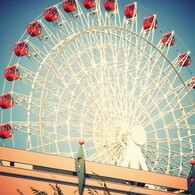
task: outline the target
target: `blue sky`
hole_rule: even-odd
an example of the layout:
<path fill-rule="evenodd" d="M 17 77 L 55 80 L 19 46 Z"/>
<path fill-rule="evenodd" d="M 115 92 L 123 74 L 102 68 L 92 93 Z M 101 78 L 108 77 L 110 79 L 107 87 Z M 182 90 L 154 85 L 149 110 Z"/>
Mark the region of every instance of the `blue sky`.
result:
<path fill-rule="evenodd" d="M 21 0 L 19 1 L 2 1 L 0 8 L 1 12 L 0 25 L 0 85 L 0 93 L 2 92 L 4 77 L 3 73 L 9 62 L 13 52 L 13 46 L 21 37 L 26 30 L 28 23 L 35 20 L 40 14 L 41 16 L 44 9 L 53 5 L 60 2 L 59 0 L 49 0 L 45 1 L 35 0 L 31 1 Z M 176 34 L 182 41 L 189 50 L 191 51 L 192 63 L 190 67 L 193 77 L 195 74 L 195 20 L 194 22 L 195 14 L 195 4 L 193 0 L 186 1 L 180 0 L 165 0 L 161 1 L 155 0 L 138 0 L 138 11 L 140 15 L 139 8 L 141 6 L 151 11 L 151 14 L 155 13 L 165 26 L 169 26 L 170 30 L 175 30 Z M 125 5 L 134 2 L 131 0 L 119 0 L 119 7 L 122 14 Z M 161 28 L 161 26 L 158 27 Z"/>
<path fill-rule="evenodd" d="M 3 79 L 3 72 L 5 68 L 8 64 L 13 51 L 13 46 L 15 42 L 17 42 L 24 32 L 28 23 L 34 20 L 37 16 L 42 14 L 43 9 L 57 3 L 61 1 L 57 0 L 48 0 L 42 1 L 38 0 L 28 1 L 24 0 L 14 1 L 5 1 L 5 0 L 1 2 L 0 11 L 1 9 L 0 28 L 0 63 L 0 91 L 1 91 Z M 162 0 L 164 1 L 156 0 L 138 0 L 137 2 L 141 5 L 152 11 L 154 13 L 156 13 L 161 20 L 172 29 L 173 29 L 192 53 L 192 58 L 195 58 L 195 20 L 194 22 L 195 14 L 195 4 L 193 0 L 183 1 L 185 0 Z M 132 1 L 126 0 L 119 0 L 120 8 Z M 194 63 L 191 64 L 191 70 L 193 69 Z"/>

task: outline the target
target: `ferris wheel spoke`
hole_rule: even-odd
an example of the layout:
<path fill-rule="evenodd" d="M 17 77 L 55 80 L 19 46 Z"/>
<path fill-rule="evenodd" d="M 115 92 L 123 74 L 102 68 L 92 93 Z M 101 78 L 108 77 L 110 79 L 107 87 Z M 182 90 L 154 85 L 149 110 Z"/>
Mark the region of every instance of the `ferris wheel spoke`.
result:
<path fill-rule="evenodd" d="M 180 124 L 185 123 L 187 124 L 186 120 L 189 116 L 189 119 L 192 115 L 193 117 L 193 112 L 191 111 L 187 113 L 186 112 L 184 116 L 186 117 L 181 116 L 175 121 L 171 121 L 173 122 L 169 124 L 171 125 L 175 122 L 179 123 L 178 124 L 182 123 Z"/>
<path fill-rule="evenodd" d="M 100 157 L 96 154 L 98 153 L 94 153 L 88 156 L 91 158 L 88 158 L 92 161 L 93 161 L 97 162 L 99 158 Z"/>
<path fill-rule="evenodd" d="M 157 99 L 156 98 L 154 102 L 157 102 L 154 104 L 158 105 L 162 105 L 165 100 L 168 104 L 167 105 L 166 107 L 163 107 L 163 110 L 165 110 L 170 107 L 173 108 L 169 105 L 173 104 L 173 107 L 175 107 L 175 104 L 174 99 L 172 100 L 170 98 L 172 96 L 168 97 L 164 96 L 161 97 Z M 153 102 L 152 104 L 150 103 L 148 107 L 149 110 L 151 106 L 152 109 L 153 106 Z M 154 109 L 157 109 L 157 107 L 153 108 L 152 111 L 152 112 L 156 110 Z M 170 101 L 168 102 L 167 101 L 169 100 L 167 99 L 170 99 Z M 173 97 L 174 98 L 174 95 Z"/>
<path fill-rule="evenodd" d="M 44 20 L 40 20 L 40 23 L 42 27 L 43 31 L 43 35 L 39 36 L 38 38 L 43 45 L 44 47 L 45 52 L 48 53 L 49 53 L 51 49 L 53 49 L 58 42 L 58 40 L 56 36 L 54 34 L 49 28 L 43 21 Z"/>
<path fill-rule="evenodd" d="M 98 3 L 96 10 L 97 8 L 97 10 L 87 13 L 88 15 L 87 19 L 88 19 L 87 23 L 87 27 L 91 27 L 89 26 L 93 27 L 98 26 L 102 26 L 104 19 L 102 15 L 102 13 L 100 9 L 99 5 Z"/>
<path fill-rule="evenodd" d="M 76 18 L 74 18 L 74 15 L 71 19 L 71 23 L 68 22 L 66 18 L 62 12 L 59 8 L 58 6 L 58 10 L 59 16 L 60 18 L 58 23 L 55 23 L 55 30 L 58 32 L 57 35 L 59 41 L 68 35 L 68 37 L 73 36 L 71 35 L 75 34 L 75 30 L 73 24 L 74 20 L 76 20 Z M 60 32 L 60 36 L 59 34 Z"/>
<path fill-rule="evenodd" d="M 172 129 L 180 129 L 181 131 L 184 130 L 192 128 L 193 131 L 192 132 L 194 131 L 195 127 L 195 125 L 191 124 L 186 124 L 182 123 L 184 124 L 181 123 L 176 125 L 174 122 L 173 124 L 171 124 L 165 128 Z"/>
<path fill-rule="evenodd" d="M 170 99 L 171 98 L 169 97 L 167 97 L 168 100 L 168 98 L 171 100 L 169 101 L 167 105 L 169 106 L 164 107 L 162 111 L 170 110 L 168 109 L 171 108 L 170 111 L 167 112 L 171 112 L 173 109 L 177 111 L 177 109 L 181 109 L 181 111 L 185 111 L 186 109 L 186 111 L 192 106 L 186 107 L 182 106 L 180 103 L 181 100 L 179 99 L 176 103 L 175 100 L 176 100 L 173 96 L 173 99 Z"/>
<path fill-rule="evenodd" d="M 111 162 L 112 164 L 116 162 L 115 156 L 114 158 L 112 151 L 113 152 L 110 148 L 105 148 L 104 151 L 102 151 L 98 154 L 102 157 L 99 157 L 103 160 L 101 161 L 105 163 Z M 109 154 L 111 155 L 108 155 Z"/>

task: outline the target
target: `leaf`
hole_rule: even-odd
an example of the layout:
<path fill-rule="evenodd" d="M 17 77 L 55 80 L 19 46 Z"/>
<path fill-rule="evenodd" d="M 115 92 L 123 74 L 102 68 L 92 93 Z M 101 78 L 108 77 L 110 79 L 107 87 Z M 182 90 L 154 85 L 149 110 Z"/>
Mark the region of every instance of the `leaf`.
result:
<path fill-rule="evenodd" d="M 59 184 L 55 184 L 55 186 L 54 186 L 51 184 L 48 185 L 54 190 L 54 195 L 64 195 L 61 189 L 58 185 Z"/>
<path fill-rule="evenodd" d="M 41 191 L 32 187 L 30 187 L 32 192 L 33 192 L 34 195 L 48 195 L 45 191 Z"/>
<path fill-rule="evenodd" d="M 20 195 L 24 195 L 23 192 L 22 192 L 18 189 L 17 188 L 17 193 Z"/>
<path fill-rule="evenodd" d="M 108 188 L 107 187 L 106 183 L 103 178 L 94 172 L 91 172 L 97 177 L 95 178 L 100 179 L 100 182 L 99 182 L 102 187 L 103 187 L 105 191 L 104 190 L 104 195 L 111 195 L 111 194 Z"/>

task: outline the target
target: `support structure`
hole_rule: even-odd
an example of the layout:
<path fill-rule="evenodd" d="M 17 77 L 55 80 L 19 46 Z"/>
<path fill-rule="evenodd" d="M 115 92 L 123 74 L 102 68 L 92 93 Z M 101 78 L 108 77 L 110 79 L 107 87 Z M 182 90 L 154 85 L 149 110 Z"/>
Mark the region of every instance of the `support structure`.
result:
<path fill-rule="evenodd" d="M 190 162 L 192 166 L 191 165 L 191 169 L 188 177 L 188 189 L 190 193 L 190 194 L 194 195 L 195 193 L 195 170 L 194 166 L 195 164 L 195 160 L 191 160 Z"/>
<path fill-rule="evenodd" d="M 79 141 L 80 146 L 77 157 L 76 156 L 75 163 L 75 169 L 77 173 L 78 177 L 78 187 L 79 195 L 82 195 L 83 193 L 85 181 L 85 164 L 84 157 L 83 146 L 82 146 L 84 143 L 84 141 L 82 140 Z"/>
<path fill-rule="evenodd" d="M 4 164 L 0 166 L 0 175 L 1 191 L 4 195 L 15 194 L 18 189 L 25 194 L 31 194 L 30 186 L 47 192 L 48 194 L 52 194 L 52 190 L 49 186 L 49 184 L 58 184 L 63 192 L 69 195 L 88 195 L 90 190 L 95 190 L 102 195 L 105 189 L 99 183 L 104 182 L 112 195 L 135 194 L 135 195 L 142 194 L 159 195 L 188 194 L 188 179 L 145 171 L 114 166 L 98 163 L 83 161 L 84 163 L 79 162 L 79 157 L 84 158 L 80 152 L 78 153 L 77 164 L 74 159 L 39 153 L 3 147 L 0 147 L 0 160 Z M 153 190 L 146 187 L 141 187 L 134 184 L 138 182 L 162 187 L 161 189 L 167 189 L 165 190 Z M 14 162 L 14 166 L 10 166 L 10 162 Z M 82 143 L 79 147 L 82 148 Z M 75 166 L 82 165 L 76 168 Z M 193 194 L 194 190 L 190 192 Z"/>

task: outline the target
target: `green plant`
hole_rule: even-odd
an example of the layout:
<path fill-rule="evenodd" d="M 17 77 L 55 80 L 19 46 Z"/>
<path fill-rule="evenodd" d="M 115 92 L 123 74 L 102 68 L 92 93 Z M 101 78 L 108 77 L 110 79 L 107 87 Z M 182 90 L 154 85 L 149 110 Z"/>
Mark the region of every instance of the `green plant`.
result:
<path fill-rule="evenodd" d="M 43 191 L 41 191 L 32 187 L 30 187 L 33 194 L 36 195 L 48 195 L 47 192 Z"/>
<path fill-rule="evenodd" d="M 60 190 L 60 186 L 57 184 L 54 185 L 50 184 L 49 185 L 52 189 L 54 192 L 54 194 L 52 195 L 64 195 L 61 189 Z M 48 195 L 48 193 L 44 191 L 36 189 L 37 188 L 30 187 L 33 194 L 36 195 Z M 17 193 L 20 195 L 24 195 L 23 191 L 22 193 L 19 189 L 17 189 Z"/>
<path fill-rule="evenodd" d="M 18 189 L 17 188 L 17 193 L 20 195 L 25 195 Z"/>
<path fill-rule="evenodd" d="M 108 188 L 107 187 L 106 183 L 102 177 L 97 174 L 93 172 L 94 178 L 98 179 L 99 181 L 97 182 L 101 185 L 100 186 L 103 190 L 103 195 L 111 195 L 111 194 Z M 49 184 L 50 187 L 53 191 L 53 195 L 64 195 L 59 185 L 58 184 L 52 185 L 53 184 Z M 37 188 L 30 187 L 31 190 L 33 195 L 50 195 L 46 192 L 41 190 L 35 189 Z M 100 195 L 97 190 L 96 190 L 92 188 L 93 189 L 88 189 L 88 193 L 92 195 Z M 22 193 L 19 189 L 17 189 L 17 193 L 20 195 L 24 195 L 23 191 Z M 75 194 L 77 191 L 77 190 L 73 193 Z"/>
<path fill-rule="evenodd" d="M 94 175 L 96 179 L 101 180 L 98 182 L 103 189 L 104 193 L 104 195 L 111 195 L 111 194 L 106 184 L 106 183 L 103 178 L 99 175 L 93 172 L 93 176 Z M 88 189 L 88 193 L 92 195 L 101 195 L 94 189 Z"/>
<path fill-rule="evenodd" d="M 55 184 L 55 186 L 54 186 L 51 184 L 48 185 L 54 190 L 54 195 L 64 195 L 61 189 L 58 185 L 59 184 Z"/>

